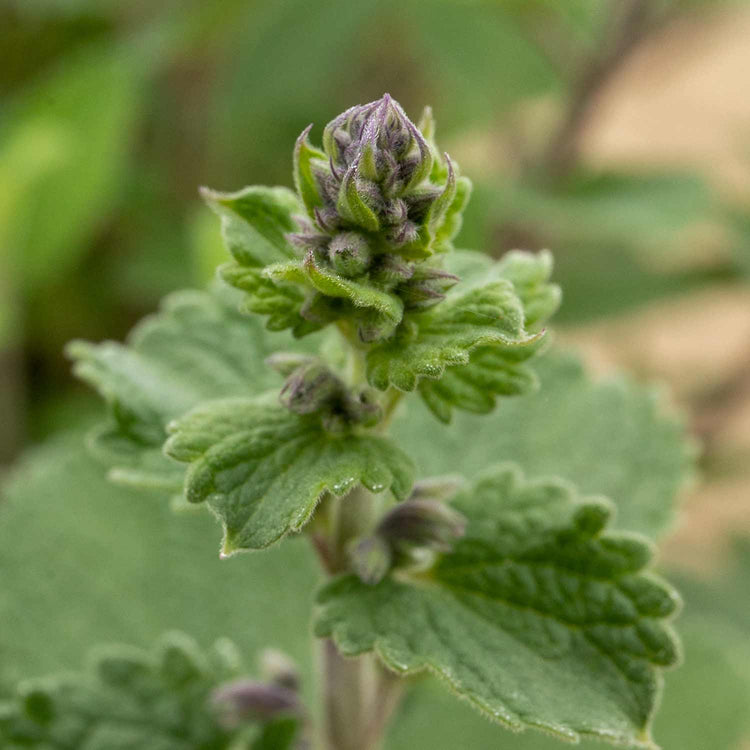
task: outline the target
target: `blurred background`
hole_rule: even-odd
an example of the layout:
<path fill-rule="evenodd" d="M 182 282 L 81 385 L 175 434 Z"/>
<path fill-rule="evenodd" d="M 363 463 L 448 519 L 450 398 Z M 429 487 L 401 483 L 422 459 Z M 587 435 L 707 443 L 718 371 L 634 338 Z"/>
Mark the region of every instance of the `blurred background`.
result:
<path fill-rule="evenodd" d="M 660 560 L 696 604 L 684 614 L 686 649 L 696 657 L 673 676 L 656 735 L 667 750 L 748 750 L 750 744 L 750 365 L 750 3 L 713 0 L 243 0 L 130 0 L 0 0 L 0 464 L 10 465 L 29 447 L 86 424 L 100 407 L 97 399 L 72 379 L 61 349 L 70 338 L 119 339 L 170 290 L 207 283 L 224 256 L 214 218 L 197 197 L 199 184 L 230 191 L 251 183 L 291 185 L 291 145 L 307 123 L 315 122 L 314 141 L 327 121 L 346 107 L 392 93 L 415 120 L 426 103 L 437 115 L 439 141 L 475 184 L 459 245 L 498 255 L 512 247 L 553 249 L 565 301 L 555 323 L 558 339 L 577 347 L 597 374 L 622 369 L 668 384 L 700 443 L 699 481 L 684 500 L 682 518 L 664 544 Z M 392 746 L 421 746 L 424 731 L 439 731 L 443 747 L 489 747 L 495 732 L 465 711 L 430 730 L 442 694 L 430 695 L 424 709 L 406 707 L 404 727 Z M 44 474 L 57 459 L 47 450 L 24 481 L 39 495 L 56 496 Z M 33 653 L 33 670 L 58 668 L 68 657 Z M 519 740 L 519 747 L 547 747 L 546 740 Z M 25 669 L 10 657 L 9 673 Z"/>

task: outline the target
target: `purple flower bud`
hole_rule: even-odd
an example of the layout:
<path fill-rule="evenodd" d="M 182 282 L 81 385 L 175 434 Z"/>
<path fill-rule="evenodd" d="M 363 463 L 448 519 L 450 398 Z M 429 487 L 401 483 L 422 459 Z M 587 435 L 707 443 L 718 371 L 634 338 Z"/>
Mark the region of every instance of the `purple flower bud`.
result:
<path fill-rule="evenodd" d="M 282 404 L 291 411 L 300 415 L 312 414 L 321 411 L 336 398 L 343 390 L 343 383 L 322 363 L 314 360 L 297 368 L 287 379 L 282 389 L 279 397 Z"/>
<path fill-rule="evenodd" d="M 445 293 L 459 281 L 458 277 L 443 270 L 427 266 L 417 266 L 413 275 L 410 279 L 399 287 L 399 294 L 404 303 L 405 309 L 412 310 L 424 310 L 436 304 L 445 298 Z"/>
<path fill-rule="evenodd" d="M 389 201 L 385 206 L 384 215 L 386 223 L 393 225 L 397 225 L 406 221 L 408 214 L 408 208 L 405 202 L 401 198 L 396 198 Z"/>
<path fill-rule="evenodd" d="M 405 281 L 411 278 L 414 272 L 414 266 L 395 255 L 386 254 L 380 256 L 375 260 L 371 269 L 370 277 L 374 282 L 382 285 L 387 288 L 392 288 L 396 285 Z"/>
<path fill-rule="evenodd" d="M 411 499 L 400 503 L 385 515 L 378 526 L 376 533 L 388 542 L 394 550 L 403 551 L 404 547 L 415 547 L 426 548 L 442 552 L 450 551 L 454 542 L 465 534 L 466 520 L 460 513 L 447 505 L 436 500 Z"/>
<path fill-rule="evenodd" d="M 300 684 L 299 672 L 296 665 L 288 655 L 276 649 L 265 649 L 261 654 L 260 661 L 261 673 L 264 679 L 276 685 L 279 685 L 294 691 L 298 691 Z"/>
<path fill-rule="evenodd" d="M 302 708 L 296 691 L 282 685 L 245 679 L 241 679 L 221 686 L 214 691 L 211 697 L 211 702 L 218 715 L 220 723 L 230 730 L 250 721 L 267 721 L 283 715 L 298 715 L 302 713 Z"/>

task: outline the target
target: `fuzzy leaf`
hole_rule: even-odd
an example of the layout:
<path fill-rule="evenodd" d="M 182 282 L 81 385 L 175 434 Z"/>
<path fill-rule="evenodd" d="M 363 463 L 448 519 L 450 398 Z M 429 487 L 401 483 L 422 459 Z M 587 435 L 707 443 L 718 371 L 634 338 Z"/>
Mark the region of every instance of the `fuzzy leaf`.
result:
<path fill-rule="evenodd" d="M 321 151 L 310 144 L 308 136 L 313 125 L 309 125 L 297 139 L 294 152 L 294 181 L 296 189 L 304 204 L 310 218 L 314 220 L 314 209 L 323 205 L 313 170 L 313 162 L 317 161 L 324 169 L 328 164 L 328 157 Z"/>
<path fill-rule="evenodd" d="M 282 187 L 251 186 L 234 193 L 220 193 L 206 189 L 202 191 L 203 197 L 221 218 L 223 236 L 228 249 L 239 264 L 252 267 L 262 267 L 272 263 L 295 258 L 294 250 L 286 239 L 286 235 L 299 229 L 292 216 L 302 213 L 302 208 L 294 192 Z"/>
<path fill-rule="evenodd" d="M 432 415 L 417 402 L 411 402 L 394 423 L 392 433 L 399 443 L 407 446 L 417 464 L 419 477 L 456 472 L 471 476 L 500 459 L 516 461 L 532 474 L 561 476 L 575 483 L 582 492 L 607 495 L 618 507 L 616 527 L 654 537 L 662 534 L 674 515 L 676 497 L 691 474 L 694 451 L 679 417 L 675 415 L 663 393 L 621 377 L 592 382 L 577 359 L 552 352 L 540 357 L 534 366 L 541 382 L 540 392 L 505 400 L 500 409 L 490 415 L 457 414 L 451 429 L 436 429 Z"/>
<path fill-rule="evenodd" d="M 300 317 L 300 310 L 305 300 L 304 292 L 293 285 L 279 282 L 261 272 L 266 266 L 296 259 L 297 255 L 285 236 L 299 229 L 294 217 L 304 211 L 293 191 L 280 187 L 253 186 L 234 193 L 220 193 L 204 189 L 202 193 L 207 202 L 221 218 L 223 239 L 234 260 L 221 268 L 221 277 L 229 284 L 248 294 L 244 306 L 245 311 L 270 316 L 266 327 L 276 331 L 291 327 L 298 337 L 315 329 Z"/>
<path fill-rule="evenodd" d="M 409 458 L 387 439 L 377 436 L 329 435 L 315 417 L 300 418 L 268 398 L 220 400 L 206 403 L 171 424 L 165 451 L 176 460 L 192 463 L 185 478 L 185 490 L 188 501 L 196 503 L 206 501 L 225 526 L 223 553 L 228 554 L 238 550 L 265 548 L 288 532 L 299 530 L 310 517 L 322 493 L 344 494 L 359 482 L 373 492 L 391 490 L 398 499 L 403 499 L 411 488 L 414 468 Z"/>
<path fill-rule="evenodd" d="M 368 586 L 352 575 L 337 579 L 322 589 L 315 631 L 320 637 L 331 637 L 345 656 L 375 651 L 387 666 L 403 675 L 428 669 L 447 681 L 457 694 L 494 719 L 516 730 L 534 726 L 574 742 L 584 735 L 638 747 L 650 748 L 649 723 L 659 693 L 659 668 L 673 665 L 679 657 L 676 641 L 664 619 L 673 614 L 679 601 L 670 587 L 642 571 L 652 554 L 649 545 L 639 537 L 604 533 L 612 508 L 602 499 L 580 498 L 572 487 L 559 480 L 526 481 L 515 467 L 506 465 L 485 473 L 473 487 L 458 494 L 452 505 L 469 520 L 465 536 L 430 572 L 386 579 L 377 586 Z"/>
<path fill-rule="evenodd" d="M 222 727 L 209 703 L 212 690 L 222 681 L 234 676 L 234 668 L 220 658 L 219 651 L 203 655 L 192 640 L 177 632 L 163 638 L 152 653 L 129 647 L 98 648 L 91 656 L 86 673 L 22 682 L 15 697 L 3 705 L 0 720 L 0 737 L 4 748 L 38 748 L 42 750 L 129 750 L 133 748 L 149 748 L 155 750 L 230 750 L 249 750 L 253 747 L 281 750 L 289 747 L 292 741 L 251 745 L 248 721 L 233 730 Z M 254 733 L 266 733 L 261 724 Z"/>
<path fill-rule="evenodd" d="M 533 344 L 540 336 L 527 333 L 524 327 L 524 311 L 510 281 L 500 278 L 493 278 L 470 283 L 461 283 L 438 305 L 426 312 L 413 314 L 408 325 L 403 325 L 392 339 L 372 348 L 367 354 L 367 374 L 370 384 L 383 391 L 392 385 L 404 391 L 414 390 L 421 378 L 440 379 L 448 366 L 468 365 L 472 349 L 486 345 L 525 346 Z"/>
<path fill-rule="evenodd" d="M 544 343 L 541 337 L 524 346 L 498 344 L 477 347 L 470 352 L 468 363 L 447 368 L 440 379 L 422 378 L 418 385 L 421 396 L 434 415 L 446 423 L 451 421 L 454 408 L 484 414 L 494 410 L 497 396 L 519 395 L 536 390 L 539 381 L 527 361 L 539 352 Z M 446 264 L 448 270 L 462 279 L 468 285 L 480 283 L 484 279 L 510 281 L 523 307 L 524 326 L 532 330 L 554 313 L 560 302 L 560 289 L 549 281 L 552 271 L 552 255 L 546 251 L 536 254 L 519 251 L 509 252 L 496 264 L 486 255 L 468 251 L 459 251 L 449 255 Z"/>
<path fill-rule="evenodd" d="M 265 270 L 264 275 L 276 283 L 302 284 L 317 292 L 328 297 L 343 301 L 348 305 L 345 309 L 353 319 L 366 322 L 366 328 L 376 331 L 379 338 L 389 335 L 402 320 L 404 307 L 402 300 L 395 294 L 387 292 L 364 279 L 358 280 L 349 279 L 319 264 L 313 255 L 308 255 L 301 264 L 288 262 L 272 265 Z M 337 314 L 341 318 L 341 310 Z"/>
<path fill-rule="evenodd" d="M 221 290 L 211 293 L 194 291 L 176 292 L 164 301 L 161 311 L 139 324 L 130 335 L 126 344 L 74 342 L 69 345 L 68 353 L 75 361 L 74 372 L 101 393 L 109 404 L 110 417 L 105 424 L 95 429 L 89 440 L 94 453 L 112 467 L 112 478 L 130 484 L 180 491 L 184 469 L 161 453 L 166 423 L 206 400 L 226 396 L 253 395 L 282 382 L 262 361 L 273 350 L 258 322 L 235 311 L 238 295 Z"/>

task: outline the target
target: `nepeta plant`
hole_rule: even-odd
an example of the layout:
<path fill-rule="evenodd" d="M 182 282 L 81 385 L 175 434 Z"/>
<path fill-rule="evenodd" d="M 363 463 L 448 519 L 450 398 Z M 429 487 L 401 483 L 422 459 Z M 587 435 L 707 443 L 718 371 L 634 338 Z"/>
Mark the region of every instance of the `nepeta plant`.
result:
<path fill-rule="evenodd" d="M 91 448 L 109 464 L 112 480 L 168 491 L 193 504 L 205 503 L 224 526 L 221 556 L 268 547 L 289 535 L 308 536 L 329 579 L 317 594 L 312 628 L 320 640 L 320 710 L 304 708 L 294 668 L 276 655 L 259 682 L 240 678 L 226 642 L 204 655 L 184 636 L 170 635 L 152 654 L 119 651 L 97 657 L 88 674 L 71 680 L 25 686 L 0 723 L 8 747 L 97 748 L 301 748 L 313 744 L 333 750 L 377 748 L 408 676 L 430 671 L 485 715 L 514 731 L 533 727 L 570 741 L 589 736 L 631 747 L 652 748 L 648 727 L 659 693 L 660 669 L 677 661 L 677 642 L 667 622 L 678 601 L 672 588 L 646 570 L 653 551 L 639 535 L 607 530 L 613 506 L 556 477 L 528 475 L 526 467 L 507 462 L 503 448 L 526 428 L 508 418 L 504 436 L 483 433 L 474 449 L 496 461 L 470 476 L 422 476 L 411 456 L 428 454 L 436 431 L 447 430 L 455 411 L 489 414 L 499 398 L 531 392 L 538 384 L 532 365 L 545 343 L 544 323 L 560 303 L 548 253 L 509 252 L 500 261 L 452 247 L 471 186 L 447 155 L 437 151 L 429 109 L 416 127 L 389 96 L 348 110 L 325 126 L 322 150 L 310 144 L 306 128 L 293 151 L 295 190 L 253 186 L 236 193 L 203 192 L 220 219 L 231 261 L 220 269 L 224 287 L 172 296 L 161 313 L 140 325 L 127 344 L 71 344 L 77 374 L 96 387 L 109 402 L 109 418 L 91 437 Z M 435 418 L 409 441 L 390 436 L 397 413 L 409 424 L 408 394 L 421 399 Z M 269 357 L 265 336 L 245 314 L 264 316 L 269 331 L 291 330 Z M 533 437 L 540 444 L 569 439 L 551 431 Z M 573 390 L 569 402 L 544 408 L 577 408 Z M 498 746 L 515 744 L 508 734 L 498 737 Z"/>

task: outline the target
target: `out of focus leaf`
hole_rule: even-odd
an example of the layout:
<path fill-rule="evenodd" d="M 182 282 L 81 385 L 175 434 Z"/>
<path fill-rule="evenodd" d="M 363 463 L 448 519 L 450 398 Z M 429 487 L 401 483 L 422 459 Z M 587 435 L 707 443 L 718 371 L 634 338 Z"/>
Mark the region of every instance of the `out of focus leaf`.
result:
<path fill-rule="evenodd" d="M 0 235 L 3 239 L 3 252 L 10 253 L 9 261 L 23 284 L 31 287 L 62 275 L 84 255 L 91 237 L 103 223 L 116 200 L 134 130 L 139 118 L 144 88 L 144 65 L 138 62 L 137 49 L 117 44 L 108 44 L 87 49 L 66 59 L 13 102 L 0 130 L 0 139 L 11 152 L 0 152 L 0 163 L 10 158 L 16 165 L 12 172 L 0 166 Z M 3 209 L 4 197 L 16 189 L 16 181 L 34 186 L 11 212 Z M 44 143 L 41 151 L 28 147 L 28 140 L 33 134 Z M 40 157 L 46 152 L 50 155 L 40 169 Z"/>
<path fill-rule="evenodd" d="M 104 478 L 101 467 L 81 450 L 83 435 L 74 432 L 30 453 L 7 481 L 0 504 L 0 568 L 5 572 L 0 597 L 0 673 L 7 683 L 79 666 L 92 644 L 117 641 L 145 647 L 167 630 L 180 629 L 190 633 L 204 646 L 224 635 L 234 640 L 243 654 L 252 654 L 267 646 L 280 647 L 299 663 L 305 675 L 309 667 L 309 641 L 304 624 L 309 618 L 311 592 L 316 580 L 316 562 L 305 544 L 290 543 L 259 556 L 218 560 L 215 521 L 204 511 L 176 513 L 152 496 L 113 485 Z M 295 573 L 279 586 L 283 571 Z"/>
<path fill-rule="evenodd" d="M 451 428 L 436 430 L 429 414 L 421 404 L 412 400 L 393 425 L 396 438 L 408 445 L 421 477 L 454 472 L 470 476 L 499 460 L 513 460 L 534 476 L 560 476 L 575 482 L 582 492 L 604 494 L 618 505 L 615 527 L 658 537 L 673 518 L 675 497 L 690 473 L 693 452 L 680 421 L 670 413 L 657 392 L 621 378 L 597 383 L 591 382 L 576 359 L 552 353 L 540 358 L 535 367 L 541 383 L 539 392 L 507 399 L 493 414 L 481 416 L 457 414 Z"/>
<path fill-rule="evenodd" d="M 220 656 L 235 645 L 223 641 L 204 654 L 192 639 L 180 632 L 172 632 L 162 637 L 151 652 L 125 646 L 98 647 L 91 652 L 87 671 L 21 682 L 14 698 L 0 704 L 0 737 L 4 748 L 29 748 L 67 750 L 131 750 L 135 748 L 155 750 L 247 750 L 258 747 L 270 750 L 288 750 L 294 735 L 295 726 L 284 742 L 251 745 L 251 732 L 262 733 L 268 724 L 274 724 L 274 717 L 251 716 L 233 726 L 224 726 L 211 701 L 213 693 L 222 683 L 239 676 L 236 664 L 229 664 Z M 291 718 L 297 699 L 291 692 L 287 699 L 290 707 L 284 712 Z"/>

